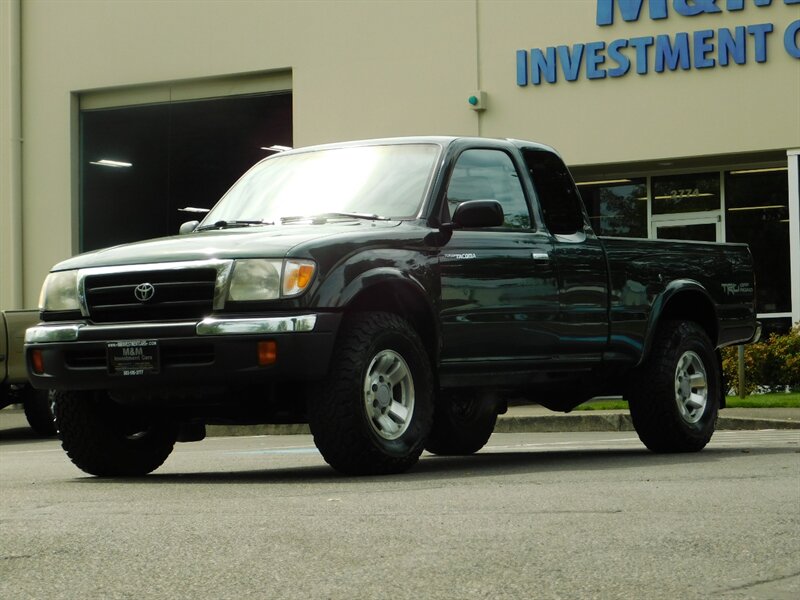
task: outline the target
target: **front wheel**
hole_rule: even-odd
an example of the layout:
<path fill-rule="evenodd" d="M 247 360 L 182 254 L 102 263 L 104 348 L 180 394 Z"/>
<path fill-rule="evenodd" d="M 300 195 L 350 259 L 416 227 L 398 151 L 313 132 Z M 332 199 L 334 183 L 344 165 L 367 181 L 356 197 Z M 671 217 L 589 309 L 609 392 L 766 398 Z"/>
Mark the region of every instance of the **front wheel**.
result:
<path fill-rule="evenodd" d="M 106 392 L 98 391 L 56 391 L 53 395 L 55 416 L 63 447 L 74 464 L 89 474 L 106 477 L 121 476 L 142 476 L 158 468 L 171 453 L 177 438 L 177 428 L 175 424 L 120 405 L 112 401 Z"/>
<path fill-rule="evenodd" d="M 697 323 L 686 321 L 668 321 L 660 325 L 653 343 L 651 355 L 635 375 L 626 396 L 629 402 L 632 422 L 642 442 L 650 449 L 657 452 L 692 452 L 701 450 L 710 440 L 714 432 L 721 394 L 721 374 L 714 347 L 703 329 Z"/>
<path fill-rule="evenodd" d="M 308 405 L 310 427 L 315 443 L 326 461 L 335 469 L 346 474 L 356 475 L 398 473 L 407 470 L 417 462 L 431 427 L 432 411 L 432 373 L 428 355 L 419 337 L 407 321 L 391 313 L 358 313 L 345 319 L 337 344 L 329 375 L 313 392 Z"/>

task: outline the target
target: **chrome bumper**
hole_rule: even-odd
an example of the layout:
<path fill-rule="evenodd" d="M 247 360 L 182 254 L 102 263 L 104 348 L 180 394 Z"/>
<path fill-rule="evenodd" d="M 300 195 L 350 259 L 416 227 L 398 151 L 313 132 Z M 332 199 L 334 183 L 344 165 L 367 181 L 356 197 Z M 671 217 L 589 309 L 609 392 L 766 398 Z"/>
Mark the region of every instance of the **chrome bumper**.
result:
<path fill-rule="evenodd" d="M 754 333 L 752 337 L 746 343 L 755 343 L 761 340 L 762 332 L 762 324 L 759 320 L 756 323 L 756 328 Z"/>
<path fill-rule="evenodd" d="M 316 326 L 317 314 L 295 316 L 255 318 L 224 318 L 208 317 L 197 323 L 147 323 L 146 327 L 151 331 L 155 328 L 173 329 L 177 325 L 193 325 L 197 336 L 248 335 L 301 332 L 312 332 Z M 141 328 L 142 324 L 95 325 L 79 322 L 81 323 L 68 323 L 40 324 L 26 330 L 25 343 L 30 344 L 78 341 L 82 332 L 100 334 L 106 332 L 111 336 L 118 335 L 122 332 L 133 331 Z"/>

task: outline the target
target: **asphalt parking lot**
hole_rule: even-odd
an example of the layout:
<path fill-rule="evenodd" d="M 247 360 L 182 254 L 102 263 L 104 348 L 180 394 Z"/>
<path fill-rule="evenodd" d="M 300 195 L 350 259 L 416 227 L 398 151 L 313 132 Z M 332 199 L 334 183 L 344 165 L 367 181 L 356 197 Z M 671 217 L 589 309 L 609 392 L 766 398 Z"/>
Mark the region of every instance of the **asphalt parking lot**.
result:
<path fill-rule="evenodd" d="M 662 456 L 647 452 L 632 432 L 586 432 L 495 434 L 482 452 L 470 458 L 443 458 L 425 454 L 414 471 L 399 477 L 342 478 L 326 466 L 307 435 L 215 437 L 195 444 L 180 444 L 165 465 L 147 478 L 110 480 L 88 477 L 71 464 L 55 440 L 36 440 L 20 428 L 0 429 L 0 598 L 601 598 L 796 598 L 800 592 L 800 431 L 718 431 L 708 448 L 699 454 Z"/>

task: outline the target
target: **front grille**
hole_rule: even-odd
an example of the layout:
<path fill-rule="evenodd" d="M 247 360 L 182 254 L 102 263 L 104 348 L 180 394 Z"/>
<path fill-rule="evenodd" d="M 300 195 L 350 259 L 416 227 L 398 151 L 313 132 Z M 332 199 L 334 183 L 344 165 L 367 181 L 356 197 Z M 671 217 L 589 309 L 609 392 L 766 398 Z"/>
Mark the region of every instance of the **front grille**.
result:
<path fill-rule="evenodd" d="M 161 365 L 170 367 L 183 366 L 213 365 L 215 358 L 214 346 L 210 344 L 196 344 L 194 345 L 160 346 L 160 353 Z M 64 355 L 64 361 L 68 368 L 75 370 L 106 368 L 107 364 L 107 354 L 105 348 L 96 346 L 89 349 L 68 350 Z"/>
<path fill-rule="evenodd" d="M 201 319 L 212 311 L 217 273 L 215 269 L 184 269 L 89 275 L 85 281 L 86 300 L 91 320 L 97 323 Z M 137 287 L 145 284 L 152 286 L 151 298 L 143 299 L 149 294 L 136 294 Z"/>

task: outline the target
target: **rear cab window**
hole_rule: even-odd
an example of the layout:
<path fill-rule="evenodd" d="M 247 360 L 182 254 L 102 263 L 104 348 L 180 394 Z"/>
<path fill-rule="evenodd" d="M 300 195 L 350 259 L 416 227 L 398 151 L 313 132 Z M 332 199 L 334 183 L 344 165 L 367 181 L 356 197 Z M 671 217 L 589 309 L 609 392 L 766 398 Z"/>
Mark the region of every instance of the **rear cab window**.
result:
<path fill-rule="evenodd" d="M 566 166 L 558 156 L 546 150 L 529 148 L 521 151 L 535 188 L 545 225 L 552 235 L 568 236 L 583 232 L 586 222 L 584 208 L 578 191 Z"/>

